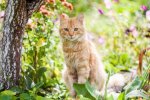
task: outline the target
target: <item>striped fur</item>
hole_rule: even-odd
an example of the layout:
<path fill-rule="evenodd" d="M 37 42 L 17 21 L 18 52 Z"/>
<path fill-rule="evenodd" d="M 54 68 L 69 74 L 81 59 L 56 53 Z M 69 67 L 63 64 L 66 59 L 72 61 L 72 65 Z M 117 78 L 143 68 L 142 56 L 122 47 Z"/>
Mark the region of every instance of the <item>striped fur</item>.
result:
<path fill-rule="evenodd" d="M 88 41 L 87 35 L 84 28 L 83 17 L 83 15 L 79 15 L 78 17 L 71 18 L 65 17 L 65 18 L 61 16 L 60 19 L 60 30 L 59 28 L 61 38 L 62 40 L 64 56 L 67 68 L 64 68 L 63 74 L 63 78 L 67 87 L 69 88 L 70 93 L 72 96 L 76 96 L 76 94 L 73 88 L 73 83 L 84 83 L 88 80 L 93 86 L 100 90 L 103 90 L 105 81 L 106 79 L 106 74 L 104 70 L 103 66 L 100 59 L 99 58 L 96 50 L 95 47 L 89 39 Z M 76 30 L 74 29 L 77 28 Z"/>

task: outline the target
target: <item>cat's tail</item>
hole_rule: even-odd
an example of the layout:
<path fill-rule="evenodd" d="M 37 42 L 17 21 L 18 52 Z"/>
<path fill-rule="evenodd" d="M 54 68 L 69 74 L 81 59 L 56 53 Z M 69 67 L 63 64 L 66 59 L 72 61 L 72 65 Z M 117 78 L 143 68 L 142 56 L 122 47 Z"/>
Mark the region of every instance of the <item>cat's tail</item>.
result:
<path fill-rule="evenodd" d="M 124 86 L 133 79 L 136 75 L 136 70 L 132 70 L 130 71 L 126 72 L 128 71 L 122 71 L 119 73 L 115 74 L 111 76 L 110 77 L 108 81 L 107 88 L 108 92 L 114 92 L 118 93 L 122 91 Z"/>

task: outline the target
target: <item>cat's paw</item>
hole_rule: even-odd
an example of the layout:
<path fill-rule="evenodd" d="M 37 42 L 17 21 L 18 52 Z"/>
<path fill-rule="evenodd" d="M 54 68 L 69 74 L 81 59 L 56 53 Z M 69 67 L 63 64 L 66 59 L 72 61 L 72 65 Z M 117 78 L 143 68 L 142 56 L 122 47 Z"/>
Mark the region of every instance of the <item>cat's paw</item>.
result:
<path fill-rule="evenodd" d="M 73 89 L 71 92 L 70 90 L 70 95 L 74 98 L 76 98 L 76 93 Z"/>
<path fill-rule="evenodd" d="M 78 81 L 79 84 L 83 84 L 86 83 L 87 80 L 83 78 L 79 78 Z"/>

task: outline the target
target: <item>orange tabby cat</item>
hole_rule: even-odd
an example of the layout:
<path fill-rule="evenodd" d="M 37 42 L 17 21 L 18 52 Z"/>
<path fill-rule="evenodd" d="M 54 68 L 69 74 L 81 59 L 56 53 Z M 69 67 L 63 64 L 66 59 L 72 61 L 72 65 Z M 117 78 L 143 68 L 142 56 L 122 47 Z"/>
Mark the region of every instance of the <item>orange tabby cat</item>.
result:
<path fill-rule="evenodd" d="M 96 50 L 94 46 L 91 41 L 87 38 L 87 35 L 85 31 L 84 24 L 84 17 L 83 15 L 79 15 L 79 16 L 72 18 L 61 16 L 60 19 L 60 30 L 59 28 L 61 39 L 62 37 L 63 49 L 66 65 L 67 67 L 64 69 L 63 76 L 65 83 L 69 89 L 70 93 L 72 96 L 76 96 L 76 94 L 73 88 L 73 83 L 84 83 L 88 80 L 91 84 L 91 85 L 100 90 L 101 90 L 104 88 L 104 84 L 106 79 L 106 74 L 104 70 L 103 66 L 100 59 L 99 58 Z"/>

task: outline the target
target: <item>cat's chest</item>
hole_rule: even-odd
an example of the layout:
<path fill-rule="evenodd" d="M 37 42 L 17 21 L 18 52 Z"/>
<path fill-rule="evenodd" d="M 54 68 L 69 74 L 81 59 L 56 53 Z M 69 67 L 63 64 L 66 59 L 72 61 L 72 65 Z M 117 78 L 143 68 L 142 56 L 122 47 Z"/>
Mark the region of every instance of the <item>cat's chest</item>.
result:
<path fill-rule="evenodd" d="M 76 68 L 80 63 L 86 61 L 84 60 L 88 60 L 89 57 L 88 57 L 90 53 L 89 52 L 89 47 L 88 47 L 86 42 L 78 42 L 80 43 L 75 43 L 71 44 L 67 43 L 63 45 L 64 56 L 66 64 L 68 67 L 72 67 Z"/>
<path fill-rule="evenodd" d="M 86 50 L 83 51 L 79 52 L 65 53 L 64 53 L 66 65 L 69 67 L 72 67 L 77 68 L 80 64 L 81 63 L 85 61 L 88 61 L 89 57 L 88 58 L 89 54 Z"/>
<path fill-rule="evenodd" d="M 66 53 L 64 54 L 65 58 L 66 64 L 68 67 L 72 67 L 76 68 L 80 62 L 79 61 L 79 57 L 82 56 L 78 54 L 80 53 Z"/>

